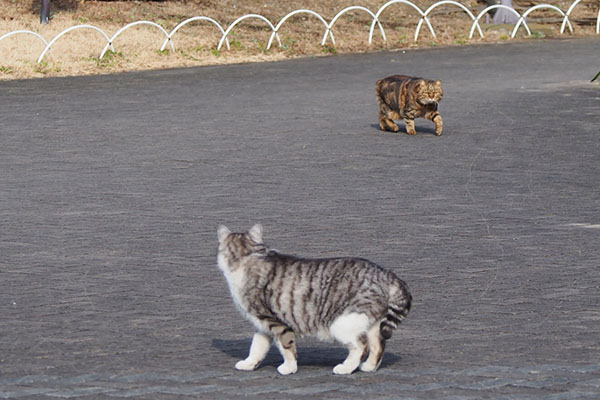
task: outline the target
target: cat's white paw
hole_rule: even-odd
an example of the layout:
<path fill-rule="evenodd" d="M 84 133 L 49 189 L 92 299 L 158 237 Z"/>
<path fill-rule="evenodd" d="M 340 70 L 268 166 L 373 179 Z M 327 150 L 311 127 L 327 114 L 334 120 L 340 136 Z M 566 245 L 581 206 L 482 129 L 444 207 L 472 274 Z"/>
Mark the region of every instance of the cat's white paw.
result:
<path fill-rule="evenodd" d="M 288 375 L 297 372 L 297 364 L 295 363 L 285 363 L 280 365 L 277 369 L 278 372 L 282 375 Z"/>
<path fill-rule="evenodd" d="M 334 367 L 333 372 L 335 374 L 341 375 L 350 374 L 354 371 L 356 367 L 350 367 L 346 365 L 342 364 L 338 364 L 338 365 Z"/>
<path fill-rule="evenodd" d="M 376 370 L 378 366 L 367 362 L 363 362 L 365 363 L 360 364 L 360 370 L 364 372 L 372 372 Z"/>
<path fill-rule="evenodd" d="M 238 370 L 250 371 L 255 369 L 258 365 L 255 361 L 246 359 L 240 361 L 235 364 L 235 368 Z"/>

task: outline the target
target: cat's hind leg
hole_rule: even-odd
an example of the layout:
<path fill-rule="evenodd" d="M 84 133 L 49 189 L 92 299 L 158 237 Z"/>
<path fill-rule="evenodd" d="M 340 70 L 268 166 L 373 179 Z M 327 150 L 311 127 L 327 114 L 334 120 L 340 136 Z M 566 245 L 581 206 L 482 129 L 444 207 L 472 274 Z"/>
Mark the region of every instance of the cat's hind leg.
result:
<path fill-rule="evenodd" d="M 271 343 L 271 338 L 267 335 L 263 333 L 258 332 L 254 334 L 252 342 L 250 348 L 249 354 L 247 358 L 236 363 L 235 368 L 239 370 L 255 370 L 265 357 L 270 347 Z"/>
<path fill-rule="evenodd" d="M 360 370 L 367 372 L 375 371 L 379 366 L 383 357 L 386 341 L 381 334 L 380 329 L 380 325 L 381 324 L 377 323 L 370 328 L 367 334 L 368 343 L 369 349 L 369 355 L 366 361 L 360 365 Z"/>
<path fill-rule="evenodd" d="M 390 118 L 388 113 L 386 112 L 380 111 L 379 114 L 379 122 L 381 130 L 385 131 L 389 131 L 398 132 L 399 128 L 397 124 Z"/>
<path fill-rule="evenodd" d="M 287 326 L 280 325 L 276 327 L 271 328 L 271 332 L 273 333 L 276 346 L 277 346 L 284 360 L 284 362 L 277 369 L 281 375 L 288 375 L 297 372 L 297 362 L 296 339 L 294 332 Z"/>
<path fill-rule="evenodd" d="M 369 320 L 366 314 L 350 313 L 339 317 L 333 322 L 329 329 L 331 334 L 334 339 L 347 346 L 349 352 L 347 357 L 343 363 L 337 365 L 332 371 L 336 374 L 350 374 L 357 368 L 362 360 L 366 357 L 368 350 L 368 344 L 367 329 L 369 325 Z"/>

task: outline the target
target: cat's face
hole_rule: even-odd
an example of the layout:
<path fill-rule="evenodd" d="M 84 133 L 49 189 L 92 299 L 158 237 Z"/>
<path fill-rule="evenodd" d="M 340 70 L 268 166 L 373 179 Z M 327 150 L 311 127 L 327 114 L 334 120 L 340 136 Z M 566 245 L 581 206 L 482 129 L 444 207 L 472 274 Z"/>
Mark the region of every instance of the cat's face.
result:
<path fill-rule="evenodd" d="M 442 84 L 440 80 L 432 81 L 422 80 L 418 87 L 418 101 L 421 105 L 429 107 L 436 111 L 441 100 L 443 96 Z"/>
<path fill-rule="evenodd" d="M 219 243 L 218 252 L 219 256 L 223 256 L 230 260 L 237 260 L 241 257 L 249 255 L 256 252 L 260 252 L 264 247 L 262 240 L 263 227 L 259 224 L 255 224 L 248 232 L 242 233 L 233 233 L 228 228 L 223 225 L 219 226 L 217 234 Z"/>

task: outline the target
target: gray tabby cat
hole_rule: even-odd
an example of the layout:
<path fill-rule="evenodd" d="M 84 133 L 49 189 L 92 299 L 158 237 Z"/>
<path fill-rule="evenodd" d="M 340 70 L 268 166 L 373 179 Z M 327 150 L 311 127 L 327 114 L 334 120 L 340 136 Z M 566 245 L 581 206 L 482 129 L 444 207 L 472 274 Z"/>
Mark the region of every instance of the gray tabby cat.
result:
<path fill-rule="evenodd" d="M 391 337 L 392 332 L 407 315 L 410 309 L 412 297 L 406 284 L 393 273 L 365 259 L 353 258 L 305 259 L 279 253 L 266 247 L 262 238 L 262 226 L 257 224 L 245 233 L 233 233 L 223 225 L 218 228 L 219 243 L 217 261 L 226 278 L 235 304 L 241 312 L 256 328 L 248 357 L 234 365 L 239 370 L 252 370 L 257 368 L 266 355 L 273 339 L 285 361 L 277 369 L 280 374 L 285 375 L 297 372 L 296 336 L 315 336 L 323 340 L 336 340 L 348 347 L 349 353 L 345 361 L 333 369 L 334 374 L 351 374 L 358 366 L 363 371 L 374 371 L 379 367 L 383 354 L 386 340 Z"/>

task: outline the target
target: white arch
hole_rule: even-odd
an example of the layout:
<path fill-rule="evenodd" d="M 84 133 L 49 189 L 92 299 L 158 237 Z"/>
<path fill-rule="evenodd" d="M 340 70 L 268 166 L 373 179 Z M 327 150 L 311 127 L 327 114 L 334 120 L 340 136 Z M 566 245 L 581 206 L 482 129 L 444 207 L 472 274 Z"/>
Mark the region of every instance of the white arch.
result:
<path fill-rule="evenodd" d="M 525 13 L 521 16 L 517 22 L 511 35 L 512 39 L 515 37 L 518 29 L 528 15 L 532 12 L 538 9 L 543 8 L 549 8 L 555 10 L 561 14 L 567 22 L 567 23 L 572 34 L 573 29 L 567 15 L 559 8 L 555 6 L 548 4 L 541 4 L 532 7 L 525 11 Z"/>
<path fill-rule="evenodd" d="M 104 31 L 97 27 L 92 25 L 77 25 L 72 27 L 71 27 L 64 30 L 57 35 L 49 42 L 40 55 L 37 61 L 38 65 L 41 62 L 46 53 L 57 40 L 65 34 L 71 31 L 78 29 L 91 29 L 95 30 L 99 32 L 104 36 L 107 41 L 106 47 L 110 46 L 112 48 L 111 42 L 107 35 Z"/>
<path fill-rule="evenodd" d="M 176 26 L 167 36 L 169 36 L 165 40 L 160 49 L 162 52 L 166 46 L 167 42 L 171 41 L 172 46 L 173 46 L 172 42 L 172 38 L 175 33 L 182 27 L 188 23 L 195 21 L 203 20 L 204 21 L 208 21 L 216 25 L 221 32 L 221 35 L 225 33 L 221 25 L 215 20 L 209 17 L 203 16 L 192 17 L 187 19 Z M 228 49 L 230 48 L 228 39 L 226 39 L 226 44 Z"/>
<path fill-rule="evenodd" d="M 573 2 L 566 13 L 565 17 L 563 19 L 561 26 L 560 33 L 562 34 L 564 31 L 566 25 L 569 21 L 568 18 L 573 10 L 581 1 L 582 0 L 577 0 Z M 571 31 L 572 33 L 572 29 L 571 27 Z"/>
<path fill-rule="evenodd" d="M 472 39 L 476 25 L 479 26 L 478 22 L 481 18 L 485 14 L 493 9 L 503 8 L 513 13 L 520 18 L 521 16 L 516 10 L 508 6 L 500 4 L 496 4 L 488 7 L 481 11 L 474 22 L 470 30 L 469 39 Z M 523 19 L 523 23 L 529 35 L 531 35 L 531 32 L 526 22 Z"/>
<path fill-rule="evenodd" d="M 321 45 L 325 45 L 326 40 L 328 31 L 330 33 L 333 26 L 342 15 L 347 12 L 353 10 L 358 10 L 367 12 L 373 19 L 373 24 L 377 23 L 381 32 L 383 40 L 386 41 L 385 31 L 384 31 L 382 26 L 376 15 L 370 10 L 364 7 L 360 6 L 351 6 L 344 9 L 337 14 L 331 21 L 323 38 Z M 372 36 L 369 34 L 369 45 L 371 42 Z M 332 41 L 335 46 L 335 40 L 331 34 Z"/>
<path fill-rule="evenodd" d="M 233 28 L 236 25 L 243 20 L 249 18 L 257 18 L 262 20 L 268 24 L 273 31 L 275 31 L 275 28 L 269 19 L 263 16 L 258 14 L 247 14 L 237 19 L 228 27 L 220 41 L 216 50 L 220 50 L 224 41 L 227 37 L 227 36 Z M 275 35 L 278 41 L 279 46 L 281 47 L 281 42 L 278 34 L 275 32 Z"/>
<path fill-rule="evenodd" d="M 406 4 L 414 8 L 421 16 L 425 21 L 431 33 L 435 39 L 436 35 L 430 22 L 425 13 L 417 6 L 413 3 L 407 0 L 391 0 L 380 8 L 376 14 L 370 28 L 369 39 L 369 44 L 371 44 L 376 20 L 379 24 L 379 17 L 384 10 L 389 6 L 398 3 Z M 415 42 L 417 37 L 415 35 Z"/>
<path fill-rule="evenodd" d="M 170 38 L 168 34 L 165 29 L 161 26 L 153 22 L 149 21 L 135 21 L 137 22 L 130 23 L 126 25 L 120 29 L 109 39 L 109 43 L 105 46 L 99 58 L 102 59 L 110 44 L 113 51 L 112 44 L 114 41 L 121 33 L 130 28 L 137 25 L 148 25 L 153 26 L 159 29 L 166 36 L 168 41 L 170 42 Z M 171 41 L 171 48 L 174 52 L 174 47 Z"/>
<path fill-rule="evenodd" d="M 326 37 L 328 32 L 329 32 L 332 39 L 333 43 L 335 43 L 332 33 L 328 30 L 329 26 L 326 21 L 321 15 L 314 11 L 306 9 L 300 9 L 289 13 L 280 20 L 277 25 L 274 29 L 270 37 L 267 47 L 267 49 L 270 49 L 272 42 L 276 35 L 278 35 L 278 31 L 285 21 L 291 17 L 297 14 L 302 13 L 307 13 L 315 16 L 326 26 L 325 37 Z"/>
<path fill-rule="evenodd" d="M 473 20 L 469 35 L 470 40 L 473 36 L 476 28 L 482 38 L 483 34 L 479 20 L 490 10 L 502 8 L 508 10 L 519 17 L 510 36 L 514 38 L 522 23 L 528 35 L 531 35 L 531 31 L 526 21 L 526 17 L 535 10 L 542 8 L 552 9 L 560 13 L 562 17 L 560 33 L 564 33 L 566 25 L 572 33 L 573 27 L 569 18 L 576 7 L 582 0 L 574 0 L 566 12 L 555 6 L 548 4 L 541 4 L 531 7 L 522 15 L 510 7 L 501 4 L 489 6 L 479 13 L 477 17 L 464 5 L 452 0 L 442 0 L 432 5 L 424 12 L 416 5 L 408 0 L 390 0 L 381 7 L 375 14 L 366 7 L 358 6 L 348 7 L 337 13 L 329 24 L 321 15 L 314 11 L 306 9 L 295 10 L 283 17 L 275 27 L 265 16 L 254 14 L 247 14 L 234 21 L 226 30 L 216 21 L 210 17 L 200 16 L 189 18 L 179 24 L 168 34 L 162 26 L 150 21 L 138 21 L 124 26 L 110 38 L 102 29 L 92 25 L 77 25 L 64 30 L 57 35 L 49 42 L 36 32 L 25 30 L 12 31 L 0 36 L 0 41 L 17 34 L 27 34 L 35 36 L 44 43 L 45 47 L 36 62 L 41 62 L 48 51 L 52 52 L 51 48 L 57 40 L 70 31 L 83 28 L 96 30 L 104 36 L 107 42 L 100 56 L 101 59 L 109 48 L 114 51 L 113 44 L 114 40 L 125 30 L 136 25 L 144 24 L 153 26 L 161 30 L 166 37 L 160 48 L 161 52 L 169 41 L 172 50 L 175 50 L 172 38 L 178 30 L 188 23 L 201 20 L 210 22 L 217 26 L 222 35 L 216 50 L 221 50 L 224 41 L 230 49 L 228 35 L 237 24 L 248 18 L 257 18 L 267 23 L 272 30 L 267 47 L 269 50 L 275 37 L 276 37 L 281 48 L 281 42 L 278 31 L 285 22 L 294 15 L 301 13 L 307 13 L 317 17 L 322 22 L 326 29 L 321 44 L 326 44 L 328 34 L 335 46 L 335 38 L 332 29 L 339 18 L 348 11 L 359 10 L 367 12 L 373 19 L 371 23 L 369 34 L 369 45 L 373 39 L 375 24 L 378 24 L 384 43 L 387 39 L 386 34 L 379 17 L 389 6 L 399 3 L 408 5 L 418 12 L 420 17 L 413 40 L 417 41 L 424 21 L 426 23 L 433 37 L 436 38 L 436 34 L 428 16 L 435 8 L 445 4 L 455 5 L 467 13 Z M 599 9 L 596 25 L 596 33 L 600 35 L 600 11 Z"/>
<path fill-rule="evenodd" d="M 467 13 L 471 17 L 475 24 L 481 37 L 483 37 L 483 34 L 479 25 L 477 22 L 475 17 L 469 9 L 465 6 L 455 1 L 451 0 L 444 0 L 434 4 L 427 9 L 424 14 L 427 15 L 434 9 L 439 6 L 446 4 L 449 4 L 457 6 Z M 418 35 L 423 22 L 423 16 L 417 26 L 415 34 L 415 42 L 418 38 Z"/>
<path fill-rule="evenodd" d="M 0 37 L 0 41 L 11 36 L 18 34 L 30 34 L 35 36 L 41 40 L 44 44 L 46 47 L 49 43 L 39 34 L 35 32 L 27 30 L 19 30 L 15 31 L 9 32 L 1 36 Z"/>

